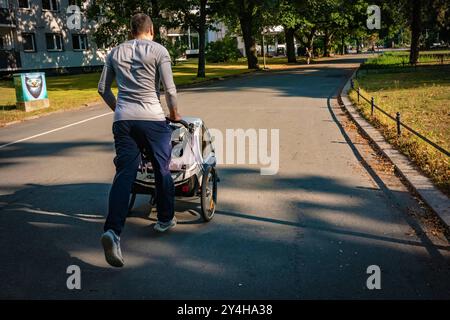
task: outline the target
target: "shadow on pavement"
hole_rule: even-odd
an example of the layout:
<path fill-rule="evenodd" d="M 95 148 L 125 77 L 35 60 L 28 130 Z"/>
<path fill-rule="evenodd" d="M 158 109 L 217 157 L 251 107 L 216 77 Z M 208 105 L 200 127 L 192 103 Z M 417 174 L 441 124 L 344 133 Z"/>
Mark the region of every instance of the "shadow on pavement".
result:
<path fill-rule="evenodd" d="M 23 163 L 24 159 L 38 157 L 53 157 L 58 156 L 62 157 L 76 154 L 79 148 L 83 148 L 82 152 L 88 152 L 91 147 L 93 152 L 110 151 L 114 151 L 113 142 L 91 141 L 61 142 L 22 142 L 8 147 L 8 150 L 1 150 L 0 164 L 0 168 L 14 165 L 19 163 Z M 0 145 L 3 145 L 2 141 Z M 13 161 L 10 159 L 16 159 Z"/>
<path fill-rule="evenodd" d="M 3 276 L 0 286 L 0 298 L 43 298 L 216 299 L 233 299 L 370 298 L 450 298 L 450 286 L 448 266 L 448 246 L 434 244 L 395 199 L 401 195 L 389 189 L 364 161 L 338 122 L 329 102 L 331 93 L 323 92 L 322 84 L 336 91 L 336 76 L 345 80 L 342 69 L 335 72 L 332 67 L 317 71 L 312 64 L 311 70 L 302 69 L 294 72 L 310 72 L 311 77 L 297 77 L 293 74 L 275 73 L 286 79 L 275 87 L 267 79 L 275 75 L 256 76 L 252 82 L 237 80 L 221 85 L 215 84 L 198 90 L 202 91 L 275 90 L 286 96 L 319 97 L 328 99 L 328 109 L 355 156 L 363 165 L 376 184 L 374 188 L 349 185 L 341 180 L 319 175 L 260 176 L 259 168 L 219 167 L 221 179 L 217 216 L 209 223 L 201 223 L 196 217 L 199 202 L 179 201 L 176 208 L 182 223 L 166 235 L 153 232 L 154 215 L 148 219 L 149 206 L 145 198 L 139 198 L 135 214 L 128 219 L 122 239 L 126 268 L 113 269 L 106 265 L 99 241 L 107 208 L 107 199 L 110 185 L 106 183 L 34 184 L 14 187 L 15 191 L 9 191 L 10 185 L 0 185 L 0 250 L 2 254 L 0 272 Z M 12 166 L 17 157 L 28 159 L 35 156 L 62 156 L 76 152 L 78 147 L 92 146 L 96 150 L 113 150 L 112 143 L 81 141 L 68 143 L 23 143 L 13 146 L 0 161 L 0 166 Z M 366 267 L 378 263 L 383 271 L 383 290 L 375 292 L 366 289 Z M 79 265 L 82 271 L 82 291 L 69 291 L 66 287 L 66 267 L 72 264 Z M 268 203 L 255 209 L 246 204 L 246 197 L 275 195 L 278 207 Z M 315 80 L 317 89 L 304 89 L 301 84 Z M 402 233 L 404 225 L 412 227 L 416 235 L 410 236 Z M 238 200 L 229 196 L 240 193 L 245 195 Z M 223 191 L 227 191 L 227 200 L 220 198 Z M 338 63 L 352 62 L 349 58 Z"/>
<path fill-rule="evenodd" d="M 259 216 L 242 210 L 234 203 L 220 202 L 216 218 L 210 223 L 193 223 L 181 224 L 170 234 L 156 234 L 151 227 L 153 222 L 139 217 L 129 218 L 123 238 L 123 250 L 128 266 L 120 270 L 109 268 L 104 261 L 99 242 L 105 212 L 109 185 L 97 183 L 58 185 L 29 185 L 12 194 L 0 196 L 0 249 L 2 253 L 0 271 L 4 276 L 1 286 L 2 298 L 201 298 L 353 298 L 373 298 L 373 294 L 362 287 L 366 278 L 365 267 L 373 262 L 395 264 L 400 268 L 417 269 L 424 272 L 424 282 L 445 276 L 440 269 L 425 270 L 436 258 L 437 250 L 449 251 L 449 247 L 435 247 L 423 238 L 412 240 L 396 235 L 387 235 L 334 225 L 319 214 L 324 210 L 356 217 L 361 210 L 370 210 L 372 198 L 367 194 L 381 191 L 353 188 L 332 179 L 317 176 L 301 177 L 271 177 L 263 184 L 244 182 L 243 176 L 260 175 L 258 170 L 238 168 L 221 168 L 222 183 L 220 189 L 235 188 L 261 190 L 272 188 L 281 193 L 291 190 L 307 190 L 313 192 L 348 195 L 358 198 L 358 206 L 343 204 L 330 205 L 320 203 L 292 201 L 286 205 L 286 219 L 280 218 L 276 212 L 261 212 Z M 443 282 L 425 290 L 420 283 L 404 283 L 392 271 L 385 276 L 400 288 L 387 288 L 377 297 L 440 297 L 449 296 L 447 285 Z M 66 269 L 69 264 L 79 265 L 82 271 L 83 290 L 75 292 L 65 289 Z M 367 221 L 366 229 L 379 222 L 388 225 L 395 222 L 376 220 L 383 217 L 374 212 L 373 221 Z M 191 208 L 195 212 L 195 204 L 178 202 L 177 212 Z M 425 248 L 428 255 L 418 255 L 404 248 Z M 340 253 L 341 249 L 350 253 L 350 258 Z M 146 210 L 146 205 L 141 204 L 140 210 Z"/>

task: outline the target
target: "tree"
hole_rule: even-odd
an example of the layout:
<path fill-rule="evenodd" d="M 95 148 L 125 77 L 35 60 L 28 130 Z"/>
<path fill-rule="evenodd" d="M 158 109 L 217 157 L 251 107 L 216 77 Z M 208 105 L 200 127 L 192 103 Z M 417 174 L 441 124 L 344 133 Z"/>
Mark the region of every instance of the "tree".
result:
<path fill-rule="evenodd" d="M 450 40 L 450 2 L 445 0 L 431 0 L 431 4 L 423 7 L 423 13 L 422 30 L 425 30 L 425 46 L 428 50 L 434 43 L 448 43 Z"/>
<path fill-rule="evenodd" d="M 409 28 L 409 13 L 408 4 L 409 0 L 394 0 L 390 1 L 386 0 L 379 0 L 374 3 L 380 7 L 382 16 L 382 21 L 381 28 L 379 32 L 380 37 L 385 39 L 385 43 L 390 46 L 389 42 L 393 42 L 395 39 L 398 43 L 405 41 L 405 33 Z"/>
<path fill-rule="evenodd" d="M 154 25 L 155 41 L 161 42 L 160 27 L 164 27 L 168 28 L 174 26 L 174 21 L 163 17 L 161 13 L 168 8 L 172 1 L 146 0 L 95 0 L 89 7 L 87 12 L 89 18 L 98 20 L 98 24 L 94 34 L 97 45 L 108 47 L 113 47 L 130 38 L 129 28 L 131 15 L 141 12 L 148 14 L 152 19 Z"/>
<path fill-rule="evenodd" d="M 339 40 L 342 40 L 342 34 L 351 32 L 348 27 L 360 22 L 361 17 L 360 15 L 361 7 L 360 3 L 364 1 L 360 0 L 323 0 L 321 1 L 311 1 L 311 9 L 315 11 L 313 17 L 315 17 L 314 23 L 323 36 L 323 52 L 324 56 L 330 56 L 333 42 L 340 36 Z"/>
<path fill-rule="evenodd" d="M 161 15 L 160 6 L 158 0 L 151 0 L 150 16 L 154 25 L 154 37 L 155 41 L 160 42 L 161 42 L 160 28 L 163 20 Z"/>
<path fill-rule="evenodd" d="M 250 69 L 258 69 L 257 51 L 256 44 L 256 36 L 259 35 L 267 24 L 267 20 L 271 18 L 270 12 L 276 8 L 278 0 L 218 0 L 213 2 L 219 15 L 219 16 L 225 20 L 229 26 L 235 26 L 236 22 L 240 27 L 240 31 L 243 37 L 248 67 Z"/>
<path fill-rule="evenodd" d="M 335 34 L 336 39 L 341 39 L 341 49 L 345 54 L 345 42 L 354 39 L 364 39 L 377 31 L 372 31 L 368 30 L 366 23 L 367 15 L 367 8 L 369 4 L 367 0 L 349 0 L 342 3 L 341 11 L 341 15 L 345 22 L 341 22 L 339 28 Z"/>
<path fill-rule="evenodd" d="M 411 44 L 409 60 L 410 64 L 415 64 L 418 62 L 420 46 L 421 25 L 422 5 L 422 0 L 412 0 L 412 6 L 411 29 L 412 34 L 411 39 Z"/>
<path fill-rule="evenodd" d="M 382 7 L 384 26 L 379 35 L 386 37 L 392 37 L 393 34 L 398 33 L 403 35 L 404 31 L 409 29 L 411 33 L 411 40 L 409 61 L 411 65 L 418 62 L 420 50 L 422 45 L 422 33 L 424 29 L 429 29 L 441 37 L 442 40 L 450 40 L 450 5 L 448 0 L 430 0 L 426 2 L 422 0 L 379 0 L 375 2 Z"/>
<path fill-rule="evenodd" d="M 176 14 L 178 23 L 182 28 L 187 29 L 190 27 L 199 33 L 199 47 L 198 64 L 197 77 L 205 77 L 205 60 L 206 38 L 206 33 L 208 29 L 212 27 L 213 19 L 213 9 L 208 4 L 215 0 L 173 0 L 169 7 Z"/>
<path fill-rule="evenodd" d="M 331 19 L 329 18 L 330 12 L 329 7 L 333 0 L 306 0 L 304 1 L 296 1 L 294 4 L 296 26 L 295 27 L 295 37 L 301 42 L 303 46 L 309 48 L 313 53 L 314 45 L 314 41 L 318 31 L 327 36 L 329 40 L 331 40 L 330 31 L 331 26 L 325 24 Z"/>
<path fill-rule="evenodd" d="M 282 0 L 280 3 L 278 12 L 277 13 L 278 17 L 277 18 L 278 23 L 282 25 L 284 29 L 286 42 L 286 52 L 289 63 L 295 63 L 297 54 L 295 51 L 295 34 L 302 24 L 303 20 L 300 12 L 301 10 L 300 4 L 303 2 L 297 1 Z"/>
<path fill-rule="evenodd" d="M 236 9 L 238 16 L 244 41 L 246 55 L 249 69 L 259 69 L 257 55 L 255 35 L 255 29 L 256 12 L 258 11 L 257 4 L 258 0 L 233 0 L 229 2 L 232 4 L 232 9 Z"/>

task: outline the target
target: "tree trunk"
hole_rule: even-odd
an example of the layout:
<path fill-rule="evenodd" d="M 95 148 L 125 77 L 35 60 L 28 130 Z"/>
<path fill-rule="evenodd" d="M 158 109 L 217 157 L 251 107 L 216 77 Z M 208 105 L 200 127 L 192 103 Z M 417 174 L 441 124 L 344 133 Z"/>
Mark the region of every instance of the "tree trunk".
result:
<path fill-rule="evenodd" d="M 331 46 L 331 42 L 333 34 L 330 34 L 326 29 L 324 36 L 324 55 L 325 57 L 329 57 L 331 56 L 330 52 Z"/>
<path fill-rule="evenodd" d="M 244 16 L 240 17 L 240 23 L 242 31 L 245 46 L 245 50 L 247 59 L 248 67 L 250 69 L 259 69 L 257 57 L 256 42 L 252 32 L 252 19 L 250 14 Z"/>
<path fill-rule="evenodd" d="M 411 42 L 410 55 L 409 60 L 410 64 L 416 64 L 418 60 L 419 56 L 420 37 L 421 29 L 421 0 L 414 0 L 412 6 L 412 10 L 411 33 Z"/>
<path fill-rule="evenodd" d="M 356 51 L 357 53 L 361 53 L 361 45 L 359 37 L 356 39 Z"/>
<path fill-rule="evenodd" d="M 199 49 L 198 64 L 198 68 L 197 77 L 205 78 L 205 48 L 206 20 L 206 8 L 207 0 L 200 0 L 200 18 L 198 31 L 199 35 Z"/>
<path fill-rule="evenodd" d="M 314 47 L 313 49 L 314 44 L 315 32 L 316 31 L 315 28 L 313 28 L 310 33 L 308 37 L 307 47 L 308 47 L 311 52 L 311 57 L 314 58 Z"/>
<path fill-rule="evenodd" d="M 158 0 L 151 0 L 151 7 L 152 5 L 151 14 L 151 18 L 153 23 L 154 33 L 154 40 L 159 43 L 161 42 L 160 27 L 160 10 L 158 2 Z"/>
<path fill-rule="evenodd" d="M 261 55 L 263 58 L 266 53 L 265 44 L 265 42 L 264 35 L 261 35 Z"/>
<path fill-rule="evenodd" d="M 287 53 L 288 63 L 295 63 L 297 62 L 296 57 L 295 47 L 294 36 L 295 30 L 294 28 L 290 28 L 284 27 L 285 32 L 286 44 L 286 49 Z"/>

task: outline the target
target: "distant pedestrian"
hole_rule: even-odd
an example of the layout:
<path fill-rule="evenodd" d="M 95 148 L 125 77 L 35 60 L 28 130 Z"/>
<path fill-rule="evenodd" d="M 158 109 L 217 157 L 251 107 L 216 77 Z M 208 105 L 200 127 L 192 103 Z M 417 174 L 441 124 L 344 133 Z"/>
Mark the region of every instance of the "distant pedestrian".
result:
<path fill-rule="evenodd" d="M 306 53 L 305 53 L 308 66 L 310 64 L 310 60 L 312 56 L 312 54 L 311 50 L 307 47 L 306 48 Z"/>

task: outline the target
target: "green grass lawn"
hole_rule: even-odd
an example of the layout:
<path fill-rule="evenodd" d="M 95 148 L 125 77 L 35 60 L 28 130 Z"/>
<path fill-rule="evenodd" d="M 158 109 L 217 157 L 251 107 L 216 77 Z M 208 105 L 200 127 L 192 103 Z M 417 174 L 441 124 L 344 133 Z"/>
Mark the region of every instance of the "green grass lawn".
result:
<path fill-rule="evenodd" d="M 387 52 L 377 57 L 368 59 L 362 66 L 362 69 L 374 69 L 392 67 L 403 67 L 409 64 L 409 51 L 394 51 L 392 52 Z M 444 64 L 450 63 L 450 50 L 436 50 L 434 51 L 424 51 L 420 52 L 418 61 L 418 65 L 439 64 L 442 62 L 440 60 L 442 55 Z"/>
<path fill-rule="evenodd" d="M 15 108 L 15 90 L 12 81 L 0 81 L 0 125 L 11 121 L 18 120 L 38 114 L 79 107 L 86 103 L 99 101 L 99 97 L 97 91 L 97 85 L 100 73 L 89 73 L 88 74 L 61 76 L 47 77 L 47 84 L 48 94 L 50 101 L 50 108 L 32 112 L 24 112 Z"/>
<path fill-rule="evenodd" d="M 373 96 L 377 105 L 394 116 L 397 111 L 401 113 L 402 121 L 441 146 L 446 150 L 450 150 L 450 64 L 441 66 L 420 66 L 416 68 L 380 69 L 369 73 L 361 72 L 355 86 L 360 85 L 362 94 L 369 98 Z M 403 130 L 403 134 L 400 138 L 396 137 L 395 122 L 375 110 L 375 117 L 370 117 L 370 104 L 361 101 L 359 107 L 362 114 L 374 124 L 379 127 L 387 139 L 409 157 L 446 193 L 450 195 L 450 165 L 449 158 L 424 142 Z M 355 103 L 357 99 L 355 92 L 351 92 L 350 96 Z"/>

